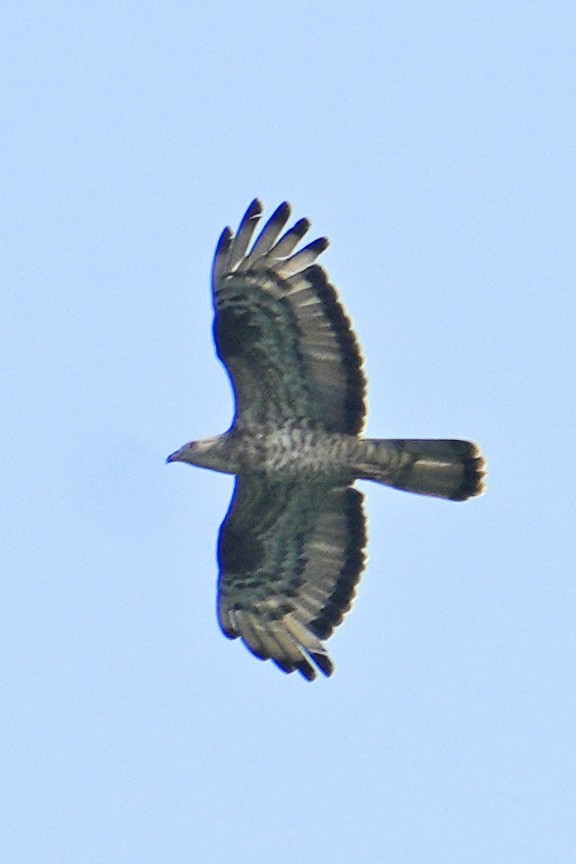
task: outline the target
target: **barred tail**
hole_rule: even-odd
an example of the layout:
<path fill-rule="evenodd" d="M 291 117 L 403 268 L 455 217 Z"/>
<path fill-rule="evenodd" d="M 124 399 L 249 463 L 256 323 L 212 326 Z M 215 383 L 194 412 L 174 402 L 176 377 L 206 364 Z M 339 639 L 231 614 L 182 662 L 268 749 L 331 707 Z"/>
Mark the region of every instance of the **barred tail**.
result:
<path fill-rule="evenodd" d="M 462 501 L 484 492 L 484 479 L 485 463 L 479 448 L 473 443 L 457 440 L 392 439 L 388 440 L 364 439 L 353 465 L 358 472 L 358 478 L 376 481 L 401 490 L 458 501 Z"/>

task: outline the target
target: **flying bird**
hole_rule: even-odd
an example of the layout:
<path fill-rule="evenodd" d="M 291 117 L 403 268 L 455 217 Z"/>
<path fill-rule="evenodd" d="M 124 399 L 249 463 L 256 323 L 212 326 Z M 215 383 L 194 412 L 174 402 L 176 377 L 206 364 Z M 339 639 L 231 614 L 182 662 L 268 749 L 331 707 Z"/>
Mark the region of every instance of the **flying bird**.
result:
<path fill-rule="evenodd" d="M 460 502 L 483 492 L 484 461 L 476 444 L 461 440 L 373 439 L 361 437 L 366 413 L 366 385 L 361 354 L 349 320 L 324 269 L 314 262 L 329 244 L 322 237 L 295 251 L 311 226 L 306 218 L 284 231 L 292 210 L 286 201 L 278 207 L 251 243 L 263 209 L 257 198 L 249 206 L 235 234 L 225 227 L 217 244 L 212 271 L 216 352 L 229 373 L 235 400 L 235 415 L 230 429 L 222 435 L 188 443 L 167 458 L 237 476 L 233 496 L 218 537 L 218 620 L 226 637 L 240 638 L 258 659 L 270 659 L 286 674 L 298 670 L 306 680 L 314 680 L 318 669 L 328 677 L 334 668 L 324 643 L 349 609 L 365 562 L 366 529 L 362 494 L 353 487 L 355 480 L 370 480 L 402 490 Z"/>

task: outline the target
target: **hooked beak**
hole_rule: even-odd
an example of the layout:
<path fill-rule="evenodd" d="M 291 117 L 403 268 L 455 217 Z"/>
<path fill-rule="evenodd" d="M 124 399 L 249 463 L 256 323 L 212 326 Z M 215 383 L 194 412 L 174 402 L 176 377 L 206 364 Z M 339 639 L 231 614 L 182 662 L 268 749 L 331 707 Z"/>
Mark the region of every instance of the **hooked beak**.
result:
<path fill-rule="evenodd" d="M 183 461 L 182 457 L 184 453 L 188 448 L 188 444 L 187 446 L 181 448 L 168 456 L 165 463 L 177 462 L 178 461 Z"/>

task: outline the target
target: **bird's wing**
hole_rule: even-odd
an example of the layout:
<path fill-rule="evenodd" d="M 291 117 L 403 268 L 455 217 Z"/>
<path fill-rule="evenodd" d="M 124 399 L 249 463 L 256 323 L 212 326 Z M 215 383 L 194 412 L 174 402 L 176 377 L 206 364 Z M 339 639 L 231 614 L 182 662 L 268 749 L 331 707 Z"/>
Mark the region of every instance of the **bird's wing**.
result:
<path fill-rule="evenodd" d="M 272 659 L 279 668 L 288 673 L 297 670 L 309 681 L 316 677 L 315 665 L 327 676 L 334 668 L 321 640 L 328 638 L 350 607 L 364 563 L 365 525 L 361 493 L 351 488 L 329 488 L 303 483 L 271 483 L 261 475 L 240 475 L 237 480 L 229 510 L 220 529 L 218 545 L 219 576 L 218 613 L 223 632 L 230 638 L 241 637 L 248 648 L 260 659 Z"/>
<path fill-rule="evenodd" d="M 254 200 L 244 216 L 235 236 L 229 227 L 220 236 L 213 263 L 212 282 L 215 312 L 214 335 L 218 355 L 228 370 L 233 386 L 236 403 L 236 424 L 293 422 L 328 431 L 356 434 L 361 431 L 365 414 L 365 382 L 360 351 L 349 321 L 324 270 L 313 262 L 329 244 L 326 238 L 318 238 L 294 254 L 295 249 L 310 227 L 308 220 L 301 219 L 282 235 L 290 214 L 290 206 L 285 202 L 273 213 L 250 248 L 252 237 L 262 211 L 260 201 Z"/>

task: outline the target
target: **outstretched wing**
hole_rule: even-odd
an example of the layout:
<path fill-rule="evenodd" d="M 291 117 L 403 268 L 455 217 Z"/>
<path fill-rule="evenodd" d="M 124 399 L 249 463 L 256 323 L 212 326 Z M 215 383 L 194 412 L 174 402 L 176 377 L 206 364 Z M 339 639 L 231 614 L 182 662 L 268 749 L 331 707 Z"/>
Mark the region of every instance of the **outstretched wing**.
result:
<path fill-rule="evenodd" d="M 213 264 L 212 281 L 215 312 L 214 335 L 218 355 L 230 374 L 236 402 L 236 424 L 241 425 L 293 422 L 328 431 L 356 434 L 361 431 L 365 414 L 365 382 L 359 348 L 348 319 L 324 270 L 313 262 L 329 244 L 326 238 L 318 238 L 294 254 L 295 249 L 310 227 L 308 220 L 302 219 L 282 235 L 290 214 L 290 206 L 285 202 L 274 212 L 249 250 L 251 239 L 262 212 L 262 204 L 254 199 L 244 216 L 235 236 L 227 227 L 219 239 Z"/>
<path fill-rule="evenodd" d="M 260 659 L 272 659 L 279 668 L 288 673 L 298 670 L 309 681 L 316 677 L 315 665 L 326 675 L 332 674 L 332 663 L 321 641 L 329 636 L 350 607 L 364 563 L 365 527 L 361 493 L 351 488 L 330 488 L 303 483 L 270 483 L 263 475 L 238 476 L 229 510 L 221 527 L 218 542 L 219 580 L 218 615 L 223 632 L 230 638 L 241 637 L 248 648 Z"/>

